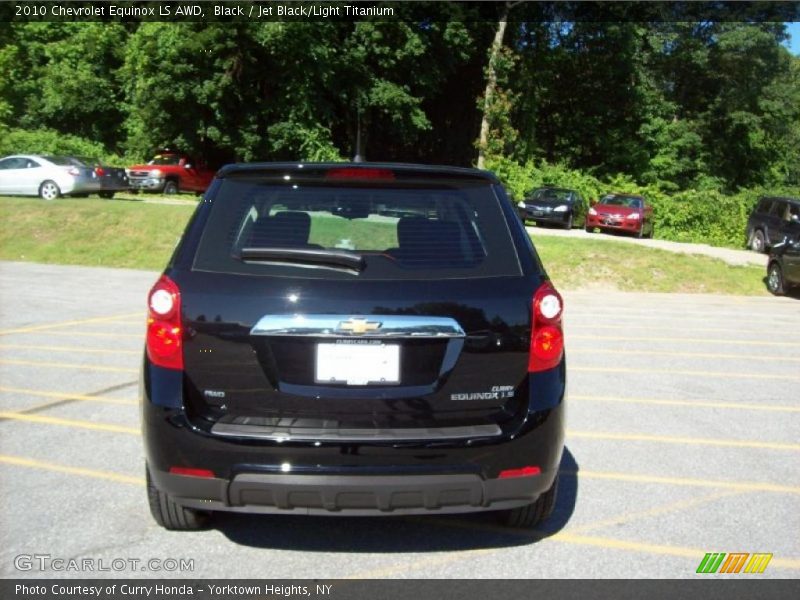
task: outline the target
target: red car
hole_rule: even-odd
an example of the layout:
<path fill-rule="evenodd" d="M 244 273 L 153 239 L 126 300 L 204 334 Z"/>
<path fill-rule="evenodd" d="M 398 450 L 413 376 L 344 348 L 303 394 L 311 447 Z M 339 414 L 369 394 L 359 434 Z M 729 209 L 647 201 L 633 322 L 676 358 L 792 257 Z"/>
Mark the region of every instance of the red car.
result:
<path fill-rule="evenodd" d="M 613 193 L 605 196 L 590 208 L 586 219 L 585 230 L 590 233 L 596 228 L 607 231 L 615 231 L 631 233 L 640 238 L 644 237 L 652 238 L 654 233 L 653 210 L 646 202 L 644 197 L 637 195 Z"/>
<path fill-rule="evenodd" d="M 145 165 L 134 165 L 126 170 L 131 189 L 168 194 L 175 194 L 183 191 L 199 193 L 203 193 L 213 179 L 215 172 L 204 165 L 198 163 L 185 154 L 171 151 L 164 151 L 156 156 Z"/>

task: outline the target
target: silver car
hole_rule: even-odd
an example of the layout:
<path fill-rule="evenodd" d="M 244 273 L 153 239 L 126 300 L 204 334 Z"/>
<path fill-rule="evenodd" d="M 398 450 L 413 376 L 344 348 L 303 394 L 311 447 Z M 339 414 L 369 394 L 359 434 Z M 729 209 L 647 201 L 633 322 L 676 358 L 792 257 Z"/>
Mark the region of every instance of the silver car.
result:
<path fill-rule="evenodd" d="M 38 196 L 46 200 L 52 200 L 64 195 L 76 195 L 101 192 L 101 181 L 93 168 L 77 165 L 67 157 L 58 156 L 15 155 L 0 159 L 0 195 L 23 195 Z"/>

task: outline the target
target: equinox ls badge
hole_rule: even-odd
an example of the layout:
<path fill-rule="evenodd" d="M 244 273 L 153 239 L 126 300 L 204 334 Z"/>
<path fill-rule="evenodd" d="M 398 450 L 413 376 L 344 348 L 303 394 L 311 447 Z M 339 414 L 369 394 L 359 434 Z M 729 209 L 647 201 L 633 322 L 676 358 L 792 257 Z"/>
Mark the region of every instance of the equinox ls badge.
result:
<path fill-rule="evenodd" d="M 354 334 L 363 334 L 370 331 L 376 331 L 381 327 L 382 323 L 380 322 L 370 322 L 363 318 L 351 318 L 346 321 L 340 322 L 337 326 L 337 331 L 347 332 Z"/>

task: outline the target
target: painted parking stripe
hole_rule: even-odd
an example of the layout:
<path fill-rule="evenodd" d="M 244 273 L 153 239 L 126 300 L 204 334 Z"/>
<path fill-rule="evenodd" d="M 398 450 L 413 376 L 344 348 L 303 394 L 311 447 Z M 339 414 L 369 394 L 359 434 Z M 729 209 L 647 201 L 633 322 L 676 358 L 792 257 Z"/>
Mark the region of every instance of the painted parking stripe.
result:
<path fill-rule="evenodd" d="M 618 325 L 597 324 L 593 322 L 583 323 L 571 323 L 571 318 L 565 318 L 567 330 L 599 330 L 626 331 L 660 331 L 675 332 L 675 327 L 648 325 L 630 325 L 626 323 L 624 326 Z M 757 334 L 761 338 L 764 332 L 763 327 L 755 329 L 750 329 L 737 327 L 735 323 L 728 327 L 691 327 L 691 332 L 720 333 L 732 334 L 747 333 Z M 770 332 L 770 338 L 779 337 L 782 333 L 787 337 L 796 339 L 796 336 L 790 332 Z"/>
<path fill-rule="evenodd" d="M 757 355 L 748 355 L 724 353 L 708 353 L 686 352 L 643 350 L 580 348 L 571 347 L 568 354 L 589 354 L 596 355 L 600 354 L 623 355 L 662 356 L 693 358 L 706 358 L 728 360 L 765 361 L 774 362 L 800 362 L 800 357 L 773 355 L 769 356 Z"/>
<path fill-rule="evenodd" d="M 567 436 L 573 438 L 618 441 L 635 441 L 687 445 L 699 445 L 776 450 L 787 451 L 800 451 L 800 444 L 794 444 L 770 442 L 735 440 L 712 438 L 678 437 L 644 434 L 567 430 Z"/>
<path fill-rule="evenodd" d="M 601 367 L 571 366 L 567 369 L 571 372 L 593 372 L 608 373 L 645 374 L 647 375 L 655 373 L 673 375 L 687 375 L 697 377 L 717 377 L 726 378 L 800 381 L 800 375 L 769 374 L 761 373 L 745 373 L 733 371 L 728 372 L 693 370 L 669 369 L 633 368 L 613 367 Z"/>
<path fill-rule="evenodd" d="M 681 400 L 634 398 L 625 398 L 609 396 L 598 396 L 575 394 L 569 393 L 569 401 L 587 401 L 652 405 L 675 406 L 698 408 L 731 409 L 782 412 L 800 412 L 800 406 L 757 404 L 700 400 Z"/>
<path fill-rule="evenodd" d="M 0 359 L 0 364 L 4 364 L 26 366 L 47 367 L 69 369 L 79 369 L 97 371 L 121 372 L 128 373 L 139 373 L 138 369 L 132 368 L 117 367 L 96 365 L 50 362 L 46 362 L 26 360 L 8 359 Z"/>
<path fill-rule="evenodd" d="M 108 348 L 92 348 L 65 346 L 31 345 L 20 344 L 0 344 L 0 349 L 41 350 L 51 352 L 91 353 L 104 354 L 125 354 L 136 355 L 141 354 L 141 351 L 135 350 L 125 350 L 117 348 L 110 349 Z"/>
<path fill-rule="evenodd" d="M 129 318 L 143 313 L 137 312 L 135 313 L 125 313 L 125 314 L 74 320 L 17 328 L 0 331 L 0 335 L 8 335 L 18 333 L 25 333 L 72 326 L 90 323 L 106 322 Z"/>
<path fill-rule="evenodd" d="M 37 469 L 52 471 L 65 474 L 76 475 L 112 481 L 129 484 L 141 485 L 145 485 L 145 479 L 141 477 L 135 477 L 107 471 L 102 471 L 47 462 L 18 456 L 0 455 L 0 464 L 4 464 Z"/>
<path fill-rule="evenodd" d="M 621 305 L 616 305 L 614 309 L 614 319 L 620 311 L 624 312 L 624 319 L 646 319 L 651 321 L 661 318 L 670 319 L 674 318 L 687 319 L 698 319 L 703 320 L 718 319 L 722 321 L 737 320 L 755 323 L 774 323 L 776 318 L 781 318 L 793 320 L 798 320 L 796 311 L 783 311 L 778 315 L 774 315 L 772 310 L 769 315 L 765 313 L 758 315 L 752 314 L 752 310 L 744 308 L 736 311 L 722 311 L 717 307 L 710 307 L 703 311 L 694 311 L 677 309 L 663 310 L 656 309 L 648 310 Z M 602 320 L 606 316 L 601 308 L 589 312 L 579 309 L 570 312 L 570 315 L 585 318 L 593 318 Z"/>
<path fill-rule="evenodd" d="M 589 479 L 608 480 L 620 482 L 657 484 L 681 487 L 693 487 L 725 489 L 743 492 L 762 492 L 784 494 L 800 495 L 800 486 L 791 486 L 775 484 L 764 482 L 733 481 L 679 477 L 672 477 L 643 474 L 615 472 L 606 472 L 581 469 L 577 471 L 563 470 L 559 472 L 563 476 L 577 477 L 581 479 Z"/>
<path fill-rule="evenodd" d="M 595 546 L 607 549 L 624 550 L 642 553 L 672 556 L 699 559 L 706 553 L 705 549 L 672 546 L 660 544 L 654 544 L 643 542 L 622 540 L 613 538 L 581 535 L 563 531 L 552 535 L 548 539 L 574 544 Z M 794 558 L 773 559 L 771 565 L 779 568 L 791 570 L 800 570 L 800 559 Z"/>
<path fill-rule="evenodd" d="M 783 342 L 744 340 L 725 338 L 695 338 L 673 337 L 633 336 L 615 336 L 580 334 L 569 335 L 569 339 L 591 340 L 638 341 L 651 343 L 656 342 L 678 343 L 693 344 L 727 344 L 739 346 L 760 346 L 783 347 L 800 347 L 800 342 Z"/>
<path fill-rule="evenodd" d="M 140 429 L 115 424 L 95 422 L 61 418 L 35 414 L 25 414 L 17 412 L 0 411 L 0 420 L 6 419 L 36 423 L 85 429 L 135 435 L 140 435 Z"/>
<path fill-rule="evenodd" d="M 83 337 L 114 338 L 115 339 L 119 338 L 144 340 L 144 333 L 139 334 L 89 331 L 82 330 L 80 331 L 57 331 L 35 332 L 26 333 L 26 335 L 58 336 Z"/>
<path fill-rule="evenodd" d="M 0 392 L 56 399 L 61 400 L 71 400 L 93 402 L 123 405 L 138 405 L 138 400 L 123 399 L 103 396 L 98 396 L 37 390 L 25 388 L 17 388 L 4 386 L 0 386 Z"/>
<path fill-rule="evenodd" d="M 671 556 L 696 560 L 704 555 L 705 551 L 701 549 L 649 543 L 586 535 L 564 531 L 550 535 L 545 532 L 536 530 L 528 531 L 511 529 L 486 523 L 438 519 L 434 517 L 407 519 L 413 522 L 427 525 L 431 524 L 447 528 L 452 528 L 484 531 L 514 537 L 547 542 L 551 541 L 573 545 L 598 547 L 604 550 L 612 549 L 650 555 Z M 429 557 L 408 563 L 379 568 L 350 575 L 346 579 L 389 578 L 417 569 L 457 562 L 462 563 L 473 558 L 500 553 L 500 548 L 452 551 L 433 560 Z M 770 565 L 789 570 L 800 570 L 800 559 L 790 558 L 773 559 Z"/>

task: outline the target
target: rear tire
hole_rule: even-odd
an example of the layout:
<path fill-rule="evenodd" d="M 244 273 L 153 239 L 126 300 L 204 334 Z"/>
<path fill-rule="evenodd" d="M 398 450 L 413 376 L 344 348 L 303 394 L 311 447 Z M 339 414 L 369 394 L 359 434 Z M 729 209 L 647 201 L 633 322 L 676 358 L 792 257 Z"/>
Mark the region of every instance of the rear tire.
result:
<path fill-rule="evenodd" d="M 168 180 L 164 185 L 163 194 L 167 195 L 179 194 L 179 189 L 178 182 L 172 180 Z"/>
<path fill-rule="evenodd" d="M 535 527 L 550 517 L 554 509 L 557 495 L 558 479 L 557 475 L 551 487 L 551 488 L 545 492 L 533 503 L 513 509 L 498 512 L 498 517 L 502 525 L 510 527 L 527 529 Z"/>
<path fill-rule="evenodd" d="M 177 503 L 167 494 L 157 489 L 150 478 L 149 468 L 146 472 L 146 480 L 149 505 L 152 516 L 158 524 L 168 530 L 183 531 L 193 531 L 205 528 L 210 520 L 210 515 L 204 512 L 185 507 Z"/>
<path fill-rule="evenodd" d="M 563 228 L 569 231 L 573 228 L 573 216 L 571 212 L 568 218 L 568 220 L 565 224 Z"/>
<path fill-rule="evenodd" d="M 588 225 L 585 226 L 585 231 L 588 233 L 594 233 L 595 228 Z"/>
<path fill-rule="evenodd" d="M 115 192 L 101 192 L 97 195 L 102 198 L 107 199 L 113 199 Z"/>
<path fill-rule="evenodd" d="M 774 262 L 768 267 L 767 282 L 767 286 L 770 292 L 774 295 L 780 296 L 785 294 L 785 283 L 780 265 Z"/>
<path fill-rule="evenodd" d="M 753 232 L 750 242 L 750 248 L 754 251 L 760 253 L 764 253 L 766 250 L 766 242 L 764 234 L 762 230 L 757 230 Z"/>
<path fill-rule="evenodd" d="M 61 195 L 61 191 L 58 185 L 54 182 L 50 180 L 46 180 L 40 185 L 39 192 L 39 197 L 43 199 L 48 201 L 58 199 Z"/>

